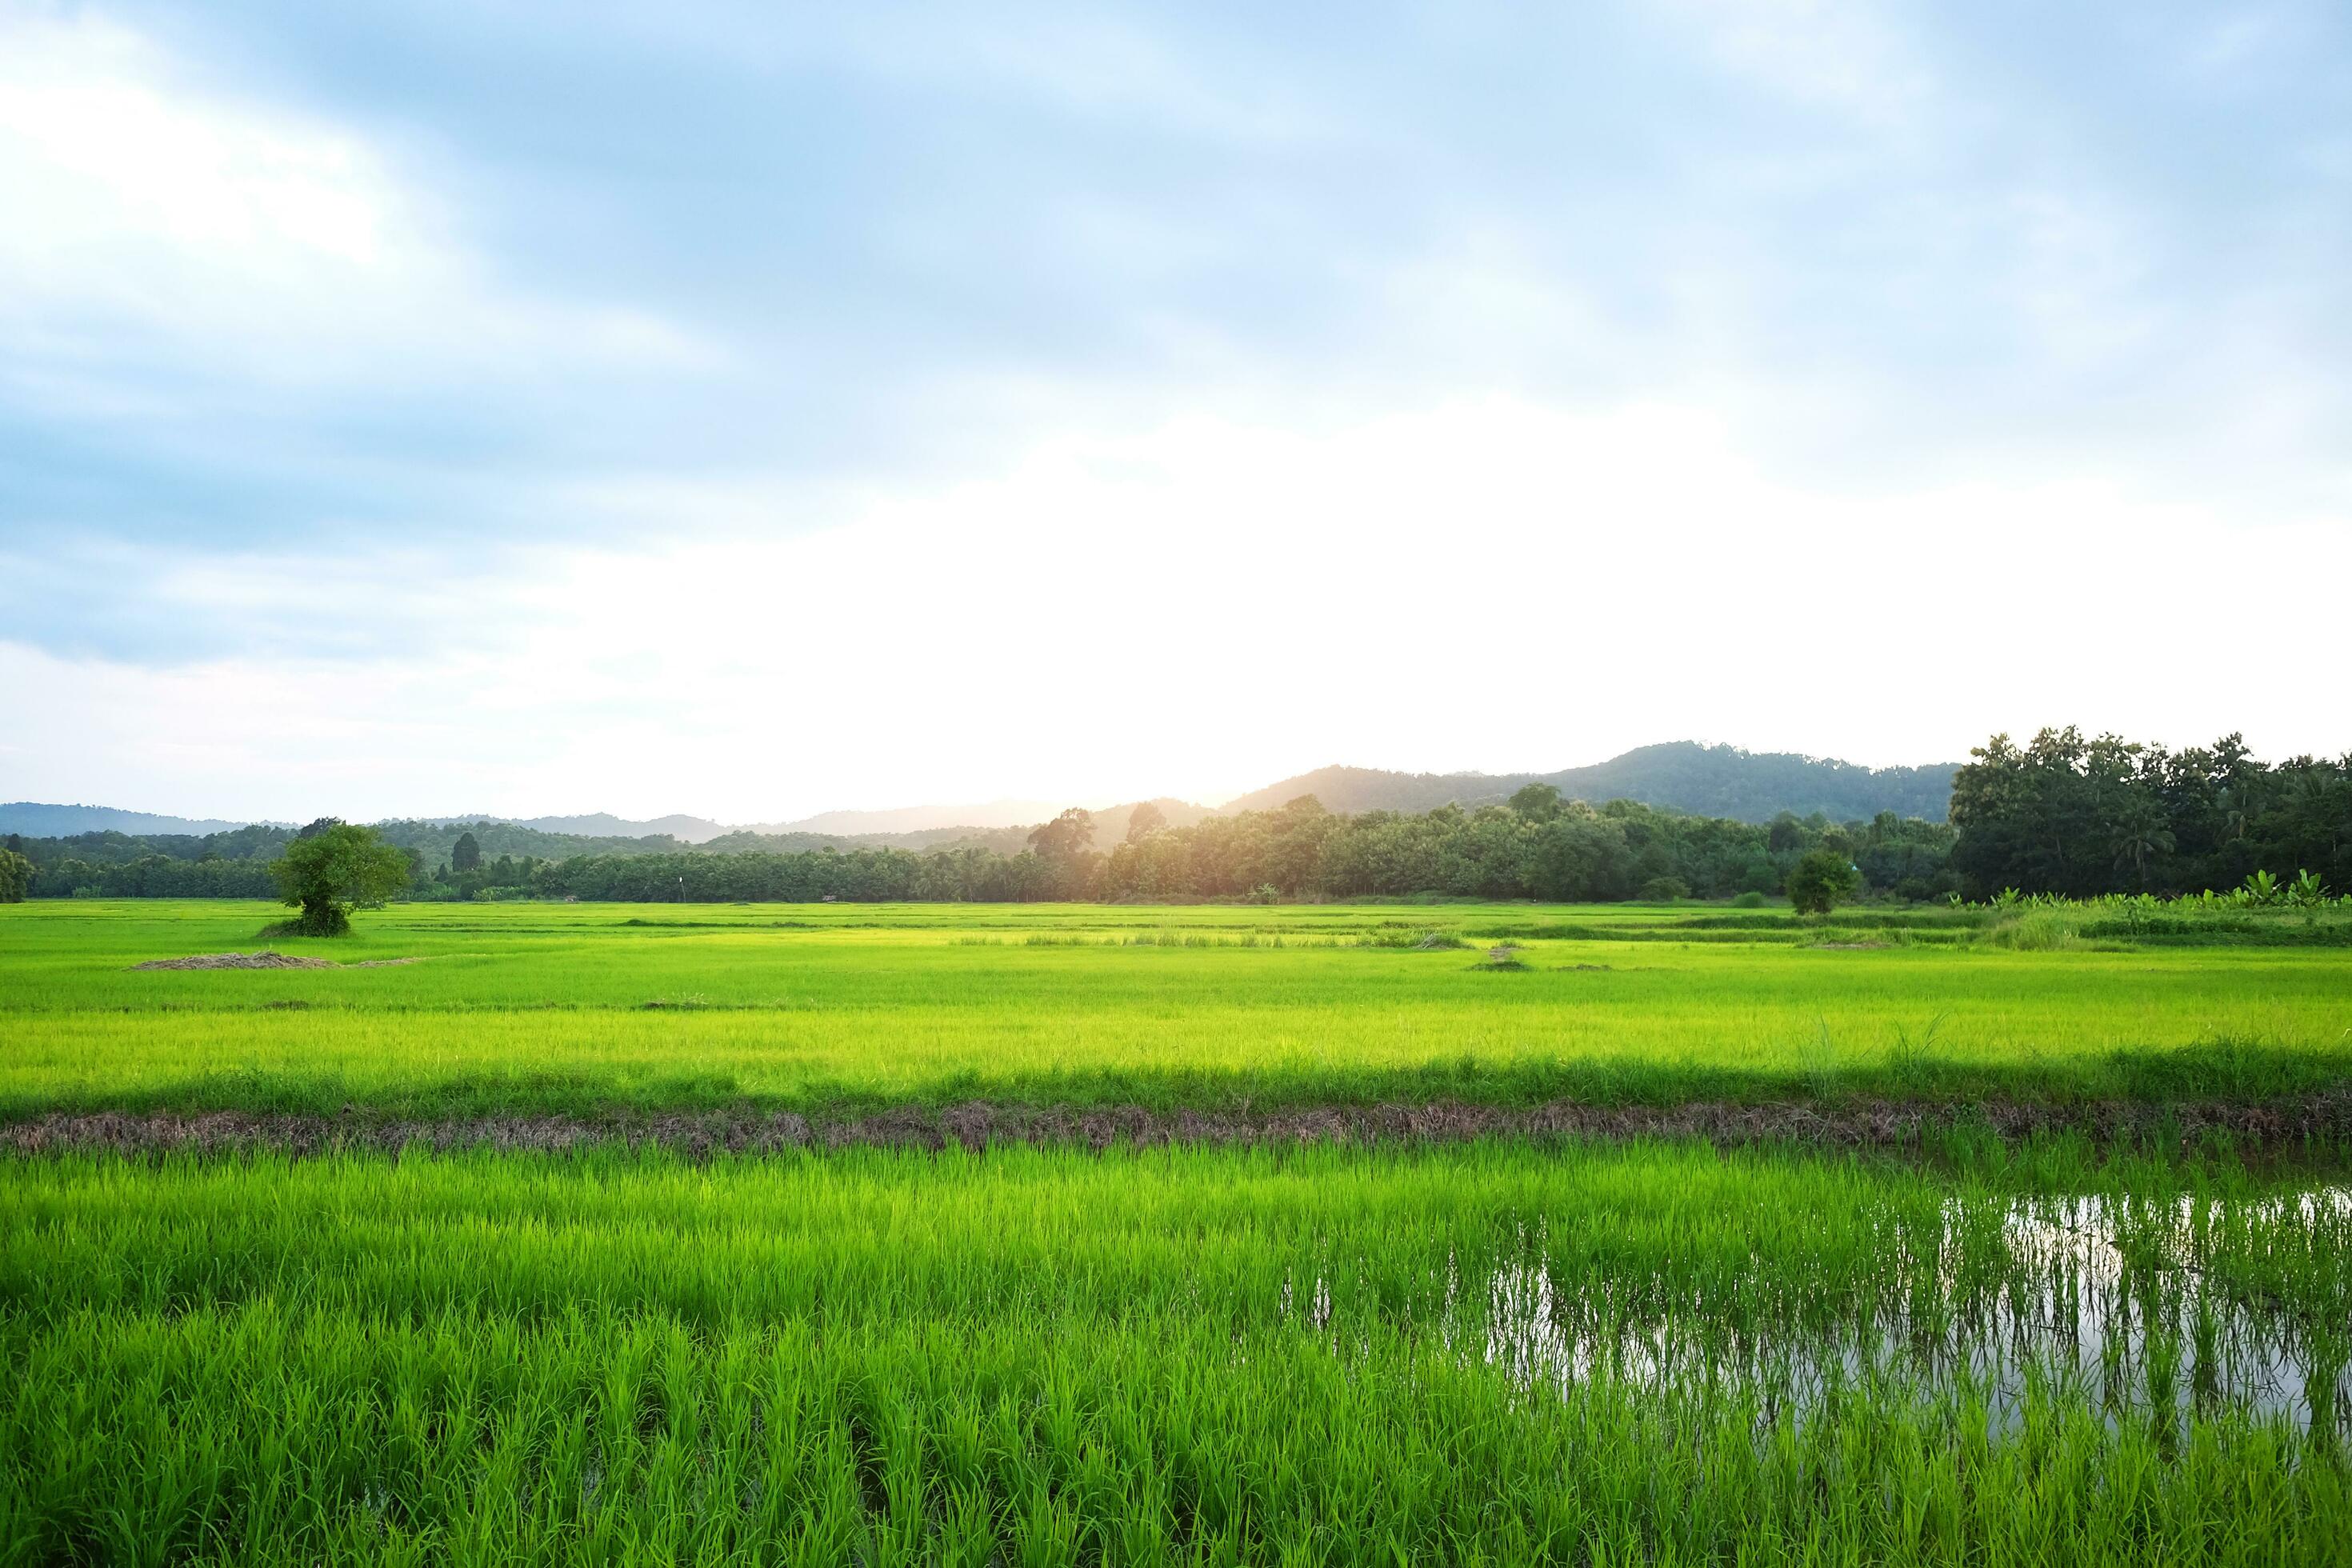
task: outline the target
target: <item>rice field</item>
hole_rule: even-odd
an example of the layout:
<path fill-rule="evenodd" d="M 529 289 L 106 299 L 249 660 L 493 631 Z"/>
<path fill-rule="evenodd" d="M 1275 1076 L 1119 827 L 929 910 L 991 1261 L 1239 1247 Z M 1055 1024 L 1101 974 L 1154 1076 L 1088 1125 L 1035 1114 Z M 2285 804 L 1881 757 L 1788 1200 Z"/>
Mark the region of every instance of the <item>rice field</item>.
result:
<path fill-rule="evenodd" d="M 716 1158 L 609 1141 L 570 1149 L 0 1152 L 0 1563 L 2352 1563 L 2352 1163 L 2326 1119 L 2258 1146 L 1953 1130 L 1899 1157 L 1778 1140 L 1727 1148 L 1689 1139 L 803 1148 Z M 1762 910 L 1454 905 L 1286 907 L 420 906 L 362 914 L 355 941 L 269 944 L 332 968 L 139 969 L 141 963 L 257 948 L 256 904 L 68 902 L 0 907 L 0 1125 L 70 1113 L 298 1110 L 355 1118 L 786 1109 L 814 1117 L 963 1101 L 1181 1106 L 1725 1097 L 1832 1110 L 1856 1099 L 2337 1105 L 2352 1085 L 2352 952 L 2297 922 L 2273 941 L 2002 945 L 1968 911 L 1860 912 L 1823 926 Z"/>
<path fill-rule="evenodd" d="M 0 1118 L 58 1110 L 172 1109 L 431 1115 L 747 1107 L 820 1115 L 973 1100 L 1056 1105 L 1288 1106 L 1444 1100 L 1510 1105 L 1881 1096 L 1923 1100 L 2257 1098 L 2324 1089 L 2352 1070 L 2352 948 L 2325 945 L 2091 945 L 2047 952 L 1990 947 L 1944 911 L 1851 917 L 1861 923 L 1806 926 L 1780 912 L 1459 905 L 1150 909 L 1070 906 L 404 906 L 366 915 L 356 941 L 275 942 L 284 952 L 331 954 L 332 970 L 147 971 L 143 961 L 258 948 L 256 904 L 53 901 L 0 908 Z M 1486 968 L 1488 949 L 1506 942 L 1520 969 Z"/>
<path fill-rule="evenodd" d="M 0 1300 L 12 1390 L 0 1403 L 0 1528 L 20 1561 L 890 1562 L 2343 1561 L 2352 1213 L 2345 1187 L 2274 1173 L 2095 1163 L 2063 1150 L 1930 1173 L 1787 1152 L 1496 1146 L 1375 1155 L 1340 1150 L 843 1153 L 717 1164 L 521 1156 L 150 1164 L 66 1159 L 17 1168 L 0 1193 Z"/>

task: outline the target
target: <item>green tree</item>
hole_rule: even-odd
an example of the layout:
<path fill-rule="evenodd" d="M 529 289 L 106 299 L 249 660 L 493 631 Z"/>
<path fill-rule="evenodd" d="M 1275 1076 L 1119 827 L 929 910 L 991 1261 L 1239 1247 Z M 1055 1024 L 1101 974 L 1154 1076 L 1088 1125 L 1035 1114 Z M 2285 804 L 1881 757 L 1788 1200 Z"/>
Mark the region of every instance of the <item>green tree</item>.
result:
<path fill-rule="evenodd" d="M 2167 820 L 2158 803 L 2141 795 L 2134 795 L 2118 811 L 2111 833 L 2116 868 L 2130 867 L 2136 889 L 2146 889 L 2148 885 L 2148 860 L 2169 853 L 2176 847 L 2176 836 L 2166 825 Z"/>
<path fill-rule="evenodd" d="M 1125 843 L 1137 843 L 1154 832 L 1165 829 L 1168 826 L 1168 819 L 1163 810 L 1153 802 L 1145 802 L 1137 805 L 1131 813 L 1125 836 Z"/>
<path fill-rule="evenodd" d="M 373 829 L 339 823 L 306 829 L 271 867 L 284 903 L 301 911 L 289 925 L 296 935 L 333 936 L 348 934 L 352 909 L 378 907 L 408 886 L 409 864 L 400 848 L 384 843 Z"/>
<path fill-rule="evenodd" d="M 1027 842 L 1042 860 L 1068 863 L 1090 847 L 1094 830 L 1092 813 L 1081 808 L 1070 808 L 1050 822 L 1040 826 L 1027 836 Z"/>
<path fill-rule="evenodd" d="M 0 903 L 22 902 L 29 890 L 35 871 L 34 863 L 13 848 L 0 849 Z"/>
<path fill-rule="evenodd" d="M 1544 823 L 1557 818 L 1562 811 L 1561 793 L 1555 785 L 1538 781 L 1525 785 L 1512 795 L 1507 803 L 1509 809 L 1520 818 L 1530 823 Z"/>
<path fill-rule="evenodd" d="M 1852 896 L 1860 882 L 1859 873 L 1845 857 L 1831 850 L 1816 849 L 1802 856 L 1788 874 L 1787 891 L 1797 912 L 1827 914 L 1842 900 Z"/>
<path fill-rule="evenodd" d="M 469 830 L 461 834 L 452 849 L 450 864 L 453 871 L 460 875 L 478 869 L 481 862 L 481 852 L 476 837 Z"/>

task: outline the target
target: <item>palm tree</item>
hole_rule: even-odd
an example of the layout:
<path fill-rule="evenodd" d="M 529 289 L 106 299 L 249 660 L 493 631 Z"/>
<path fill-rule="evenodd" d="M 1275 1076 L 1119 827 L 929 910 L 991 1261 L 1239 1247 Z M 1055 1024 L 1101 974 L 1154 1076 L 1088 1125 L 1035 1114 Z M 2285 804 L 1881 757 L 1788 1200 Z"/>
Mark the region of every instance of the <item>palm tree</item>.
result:
<path fill-rule="evenodd" d="M 2142 809 L 2133 811 L 2116 829 L 2115 862 L 2119 869 L 2128 865 L 2138 886 L 2145 889 L 2147 881 L 2147 861 L 2151 855 L 2169 854 L 2176 846 L 2176 836 L 2164 825 L 2162 817 L 2152 811 Z"/>

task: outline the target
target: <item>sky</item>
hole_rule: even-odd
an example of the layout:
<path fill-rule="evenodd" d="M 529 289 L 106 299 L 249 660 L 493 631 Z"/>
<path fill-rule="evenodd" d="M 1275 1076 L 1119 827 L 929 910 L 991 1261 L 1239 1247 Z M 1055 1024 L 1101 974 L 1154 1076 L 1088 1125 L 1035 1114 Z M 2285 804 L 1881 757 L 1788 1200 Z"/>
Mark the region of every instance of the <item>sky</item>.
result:
<path fill-rule="evenodd" d="M 0 795 L 236 818 L 686 811 L 736 823 L 934 801 L 1221 799 L 1328 763 L 1436 771 L 1555 769 L 1682 737 L 1894 764 L 1957 759 L 1990 734 L 2067 723 L 2183 745 L 2241 730 L 2260 755 L 2352 750 L 2343 602 L 2352 559 L 2352 13 L 2342 5 L 1674 0 L 1535 6 L 529 5 L 505 0 L 0 5 Z"/>

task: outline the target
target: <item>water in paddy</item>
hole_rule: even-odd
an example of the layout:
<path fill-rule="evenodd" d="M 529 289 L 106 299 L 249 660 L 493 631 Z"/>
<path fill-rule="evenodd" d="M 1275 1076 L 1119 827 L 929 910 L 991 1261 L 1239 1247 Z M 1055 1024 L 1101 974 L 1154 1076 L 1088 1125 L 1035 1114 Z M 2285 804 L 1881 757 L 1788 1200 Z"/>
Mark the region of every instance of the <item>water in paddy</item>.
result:
<path fill-rule="evenodd" d="M 1667 1397 L 1748 1400 L 1761 1421 L 1807 1422 L 1850 1395 L 1955 1393 L 1981 1399 L 1996 1431 L 2016 1427 L 2037 1395 L 2078 1394 L 2110 1422 L 2155 1419 L 2160 1431 L 2185 1434 L 2190 1416 L 2232 1414 L 2283 1420 L 2316 1435 L 2352 1432 L 2352 1335 L 2342 1294 L 2300 1288 L 2299 1268 L 2328 1268 L 2352 1233 L 2352 1186 L 2328 1186 L 2254 1200 L 2172 1199 L 2158 1203 L 2096 1196 L 1947 1203 L 1932 1223 L 1900 1227 L 1843 1273 L 1827 1265 L 1810 1280 L 1802 1269 L 1756 1290 L 1695 1288 L 1667 1276 L 1559 1264 L 1543 1223 L 1524 1226 L 1500 1261 L 1448 1269 L 1438 1331 L 1449 1352 L 1531 1388 L 1608 1382 Z M 1350 1325 L 1334 1302 L 1333 1276 L 1284 1290 L 1283 1311 L 1346 1353 Z"/>

